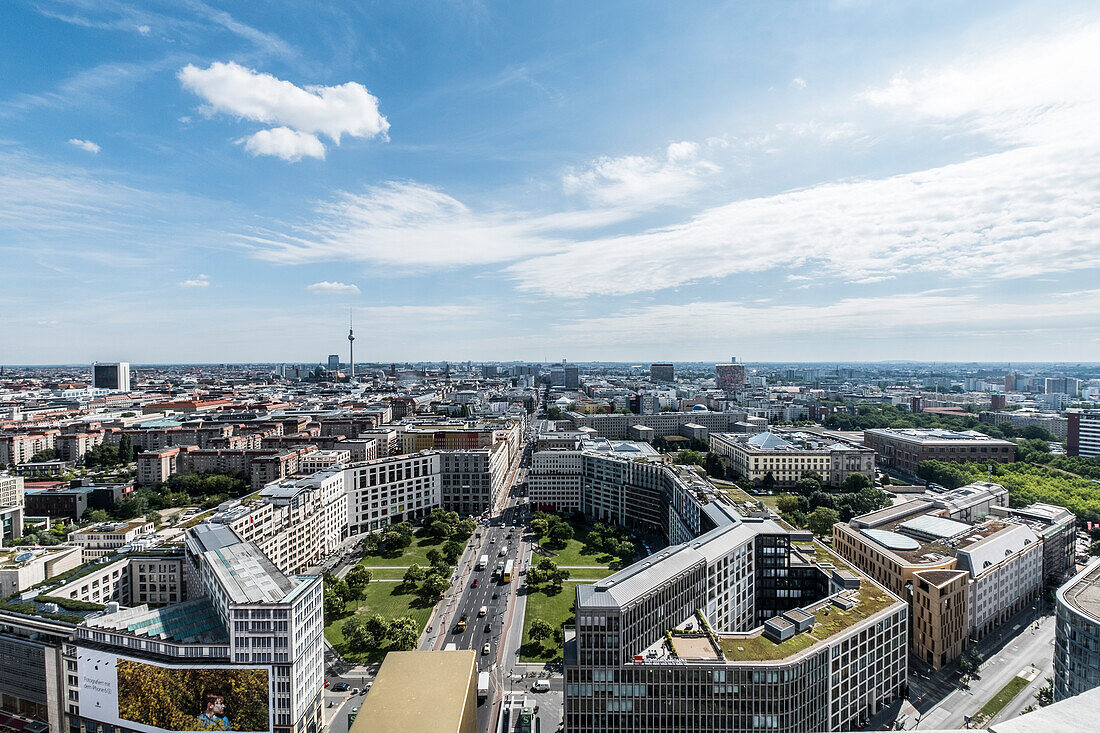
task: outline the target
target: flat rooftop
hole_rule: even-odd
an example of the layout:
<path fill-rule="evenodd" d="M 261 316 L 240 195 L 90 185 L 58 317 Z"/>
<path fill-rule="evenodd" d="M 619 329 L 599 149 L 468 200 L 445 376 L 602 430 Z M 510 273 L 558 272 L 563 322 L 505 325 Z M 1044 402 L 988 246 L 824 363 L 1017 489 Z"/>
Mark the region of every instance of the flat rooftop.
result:
<path fill-rule="evenodd" d="M 999 532 L 1012 524 L 990 519 L 981 524 L 972 525 L 927 515 L 918 516 L 915 526 L 912 514 L 904 514 L 895 520 L 877 524 L 870 533 L 867 528 L 848 525 L 850 533 L 863 536 L 865 540 L 892 553 L 909 565 L 935 564 L 956 556 L 957 552 Z M 952 532 L 947 537 L 943 532 Z M 950 525 L 941 523 L 950 521 Z M 930 522 L 923 520 L 939 520 Z"/>
<path fill-rule="evenodd" d="M 464 730 L 472 715 L 476 720 L 476 654 L 474 650 L 424 651 L 390 652 L 386 657 L 349 733 L 448 733 Z"/>
<path fill-rule="evenodd" d="M 915 444 L 945 444 L 954 445 L 976 443 L 991 445 L 1016 446 L 1012 442 L 991 437 L 983 433 L 971 430 L 963 431 L 956 431 L 940 429 L 928 429 L 906 428 L 899 429 L 883 428 L 881 429 L 869 429 L 865 431 L 865 435 L 878 435 Z"/>

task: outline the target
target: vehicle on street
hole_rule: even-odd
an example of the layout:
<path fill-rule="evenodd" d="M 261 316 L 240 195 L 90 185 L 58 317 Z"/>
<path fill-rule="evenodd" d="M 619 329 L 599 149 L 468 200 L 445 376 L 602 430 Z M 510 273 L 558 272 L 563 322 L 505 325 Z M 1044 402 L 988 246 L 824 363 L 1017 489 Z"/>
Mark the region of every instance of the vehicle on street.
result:
<path fill-rule="evenodd" d="M 487 606 L 482 605 L 484 606 L 481 606 L 478 612 L 478 617 L 483 617 L 487 615 Z"/>
<path fill-rule="evenodd" d="M 503 557 L 507 555 L 508 553 L 508 547 L 506 546 L 502 546 L 498 552 L 498 556 Z"/>
<path fill-rule="evenodd" d="M 472 583 L 472 588 L 477 588 L 479 585 L 479 579 L 475 578 Z"/>
<path fill-rule="evenodd" d="M 545 679 L 537 679 L 532 686 L 532 691 L 537 692 L 546 692 L 550 691 L 550 684 L 549 680 Z"/>
<path fill-rule="evenodd" d="M 490 544 L 494 544 L 496 543 L 496 539 L 495 537 L 491 537 L 490 540 Z"/>
<path fill-rule="evenodd" d="M 336 692 L 344 692 L 349 690 L 350 688 L 349 684 L 342 682 L 338 682 L 333 685 L 331 689 Z"/>
<path fill-rule="evenodd" d="M 467 615 L 463 614 L 461 618 L 457 623 L 455 627 L 455 633 L 461 633 L 465 631 L 467 624 Z"/>
<path fill-rule="evenodd" d="M 323 685 L 326 689 L 327 688 L 330 686 L 330 681 L 326 678 L 324 681 Z"/>
<path fill-rule="evenodd" d="M 487 566 L 489 559 L 488 554 L 482 554 L 479 558 L 477 566 L 477 570 L 480 571 L 484 570 Z"/>
<path fill-rule="evenodd" d="M 360 694 L 360 688 L 356 687 L 351 689 L 351 694 L 352 696 L 356 696 Z"/>
<path fill-rule="evenodd" d="M 499 592 L 494 592 L 492 595 L 492 599 L 496 600 L 497 599 L 499 598 Z"/>
<path fill-rule="evenodd" d="M 491 652 L 491 646 L 489 642 L 486 642 L 482 648 L 482 655 L 489 655 Z"/>
<path fill-rule="evenodd" d="M 488 697 L 489 689 L 489 674 L 486 670 L 478 673 L 478 696 L 479 700 L 483 700 Z"/>
<path fill-rule="evenodd" d="M 484 627 L 484 632 L 487 633 L 491 633 L 492 628 L 491 621 L 490 623 L 486 623 Z"/>

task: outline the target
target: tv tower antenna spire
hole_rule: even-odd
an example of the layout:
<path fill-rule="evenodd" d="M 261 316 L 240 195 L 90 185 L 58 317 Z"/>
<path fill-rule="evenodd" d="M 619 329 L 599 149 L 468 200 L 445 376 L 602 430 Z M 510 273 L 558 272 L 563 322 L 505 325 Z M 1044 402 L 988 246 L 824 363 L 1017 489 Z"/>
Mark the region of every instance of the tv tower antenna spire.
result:
<path fill-rule="evenodd" d="M 349 342 L 349 366 L 350 368 L 349 383 L 354 383 L 355 377 L 354 346 L 355 337 L 353 331 L 353 309 L 349 307 L 349 332 L 347 337 Z"/>

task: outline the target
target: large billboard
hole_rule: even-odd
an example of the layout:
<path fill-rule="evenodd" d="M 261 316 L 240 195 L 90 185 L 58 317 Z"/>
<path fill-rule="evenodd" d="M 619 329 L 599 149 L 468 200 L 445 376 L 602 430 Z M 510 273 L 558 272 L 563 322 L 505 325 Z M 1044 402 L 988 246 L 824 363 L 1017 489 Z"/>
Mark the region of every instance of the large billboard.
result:
<path fill-rule="evenodd" d="M 81 714 L 90 719 L 152 733 L 163 731 L 188 732 L 233 731 L 244 733 L 263 733 L 271 729 L 271 713 L 269 707 L 271 684 L 269 667 L 162 665 L 83 648 L 78 650 L 79 696 Z"/>

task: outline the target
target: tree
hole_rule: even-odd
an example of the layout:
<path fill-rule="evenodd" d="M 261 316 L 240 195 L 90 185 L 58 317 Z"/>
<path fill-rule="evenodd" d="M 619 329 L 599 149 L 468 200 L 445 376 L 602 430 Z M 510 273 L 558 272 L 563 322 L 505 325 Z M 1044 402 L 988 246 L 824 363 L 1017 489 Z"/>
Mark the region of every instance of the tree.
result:
<path fill-rule="evenodd" d="M 356 565 L 347 572 L 344 579 L 349 588 L 349 592 L 352 600 L 358 601 L 363 599 L 368 586 L 373 577 L 373 571 L 361 565 Z"/>
<path fill-rule="evenodd" d="M 704 468 L 710 476 L 721 479 L 725 478 L 726 472 L 725 466 L 720 457 L 712 452 L 708 452 L 704 464 Z"/>
<path fill-rule="evenodd" d="M 809 503 L 810 507 L 815 508 L 821 506 L 834 509 L 836 508 L 836 501 L 833 495 L 822 491 L 816 491 L 809 498 Z"/>
<path fill-rule="evenodd" d="M 420 634 L 418 625 L 414 619 L 406 616 L 395 619 L 390 624 L 388 636 L 391 642 L 390 649 L 397 651 L 407 651 L 415 648 Z"/>
<path fill-rule="evenodd" d="M 552 542 L 559 545 L 563 545 L 573 538 L 574 534 L 572 527 L 563 522 L 556 525 L 550 529 L 549 535 Z"/>
<path fill-rule="evenodd" d="M 634 544 L 629 541 L 623 541 L 619 543 L 616 554 L 619 557 L 624 561 L 629 561 L 635 555 L 636 549 Z"/>
<path fill-rule="evenodd" d="M 836 510 L 825 507 L 818 507 L 807 516 L 807 528 L 816 534 L 821 536 L 831 534 L 833 525 L 840 521 L 840 515 Z"/>
<path fill-rule="evenodd" d="M 684 465 L 702 465 L 702 457 L 699 452 L 692 450 L 681 450 L 677 455 L 677 460 Z"/>
<path fill-rule="evenodd" d="M 547 533 L 549 529 L 549 524 L 547 520 L 543 518 L 536 518 L 531 521 L 530 528 L 535 538 L 536 542 L 542 539 Z"/>
<path fill-rule="evenodd" d="M 464 538 L 468 538 L 476 532 L 477 524 L 473 519 L 467 518 L 460 521 L 457 525 L 457 529 L 456 534 Z"/>
<path fill-rule="evenodd" d="M 364 629 L 380 640 L 385 639 L 389 634 L 390 622 L 385 619 L 381 614 L 375 614 L 365 618 L 363 622 Z"/>
<path fill-rule="evenodd" d="M 540 570 L 547 573 L 553 573 L 559 568 L 551 558 L 543 558 L 538 561 L 537 568 Z"/>
<path fill-rule="evenodd" d="M 782 514 L 786 514 L 801 510 L 801 502 L 797 496 L 791 495 L 783 495 L 777 498 L 776 504 L 777 508 Z"/>
<path fill-rule="evenodd" d="M 90 509 L 85 511 L 85 518 L 90 521 L 96 523 L 108 522 L 110 518 L 107 511 L 103 509 Z"/>
<path fill-rule="evenodd" d="M 776 480 L 774 476 L 772 471 L 768 471 L 764 477 L 761 481 L 761 485 L 764 489 L 770 490 L 775 487 Z"/>
<path fill-rule="evenodd" d="M 453 540 L 449 540 L 442 546 L 441 551 L 444 559 L 450 564 L 454 565 L 462 554 L 464 547 L 463 543 Z"/>
<path fill-rule="evenodd" d="M 553 629 L 548 622 L 540 618 L 535 618 L 530 626 L 528 634 L 529 638 L 541 644 L 542 640 L 550 637 L 553 633 Z"/>
<path fill-rule="evenodd" d="M 338 594 L 331 590 L 326 590 L 324 594 L 324 613 L 325 625 L 329 624 L 334 620 L 344 615 L 346 611 L 346 604 Z"/>
<path fill-rule="evenodd" d="M 437 566 L 445 563 L 443 556 L 439 550 L 435 548 L 427 550 L 426 558 L 432 566 Z"/>
<path fill-rule="evenodd" d="M 55 449 L 45 449 L 47 450 L 40 451 L 34 454 L 30 457 L 29 462 L 33 463 L 53 461 L 60 458 L 59 452 Z"/>
<path fill-rule="evenodd" d="M 419 582 L 424 579 L 426 573 L 422 567 L 415 563 L 408 567 L 403 576 L 403 583 L 408 586 L 414 586 Z"/>
<path fill-rule="evenodd" d="M 420 589 L 420 595 L 432 601 L 436 601 L 442 598 L 449 586 L 449 582 L 441 575 L 437 573 L 431 573 L 425 579 Z"/>
<path fill-rule="evenodd" d="M 1041 707 L 1045 707 L 1053 703 L 1053 678 L 1047 677 L 1045 680 L 1045 684 L 1037 690 L 1035 697 L 1037 704 Z"/>
<path fill-rule="evenodd" d="M 1089 549 L 1090 555 L 1095 556 L 1100 556 L 1100 539 L 1091 543 Z"/>
<path fill-rule="evenodd" d="M 852 473 L 845 479 L 841 485 L 841 490 L 847 493 L 857 492 L 865 488 L 871 488 L 873 485 L 870 479 L 862 473 Z"/>
<path fill-rule="evenodd" d="M 120 439 L 117 450 L 117 459 L 119 463 L 128 464 L 134 460 L 134 450 L 132 441 L 129 435 L 124 433 Z"/>

